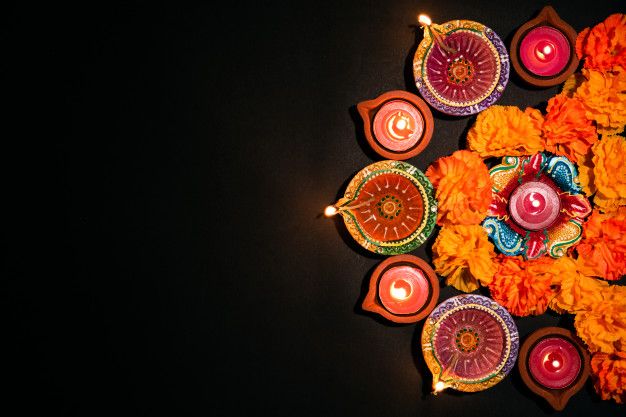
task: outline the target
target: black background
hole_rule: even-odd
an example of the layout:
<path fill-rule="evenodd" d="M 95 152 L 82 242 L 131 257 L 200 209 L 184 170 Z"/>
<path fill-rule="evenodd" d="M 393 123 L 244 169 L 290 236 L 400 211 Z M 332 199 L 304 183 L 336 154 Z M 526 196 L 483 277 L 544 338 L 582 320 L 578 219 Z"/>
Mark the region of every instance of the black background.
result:
<path fill-rule="evenodd" d="M 394 325 L 360 309 L 370 272 L 384 258 L 362 251 L 347 234 L 341 220 L 321 217 L 322 209 L 342 195 L 347 183 L 358 170 L 379 159 L 367 146 L 355 106 L 388 90 L 401 89 L 416 93 L 410 65 L 422 31 L 415 31 L 416 14 L 424 12 L 439 23 L 458 18 L 478 21 L 494 29 L 508 46 L 515 29 L 538 13 L 544 2 L 443 1 L 228 2 L 213 4 L 94 3 L 13 7 L 5 16 L 6 59 L 3 65 L 12 96 L 6 118 L 18 124 L 20 152 L 6 155 L 22 165 L 8 177 L 24 179 L 29 186 L 17 186 L 10 205 L 27 220 L 6 219 L 20 230 L 12 240 L 4 293 L 9 299 L 8 363 L 17 369 L 6 376 L 12 388 L 6 392 L 24 414 L 36 410 L 71 416 L 130 415 L 198 416 L 202 415 L 381 416 L 453 415 L 518 416 L 557 414 L 523 385 L 516 368 L 505 380 L 488 390 L 472 394 L 449 392 L 437 397 L 430 395 L 430 374 L 424 366 L 419 343 L 422 324 Z M 476 117 L 448 117 L 435 112 L 435 133 L 425 152 L 407 161 L 423 170 L 437 158 L 464 147 L 465 133 Z M 626 8 L 620 2 L 594 1 L 584 5 L 561 0 L 550 4 L 578 31 Z M 499 104 L 542 108 L 558 88 L 530 89 L 513 73 Z M 560 415 L 623 415 L 624 409 L 598 398 L 589 382 Z M 521 338 L 545 324 L 572 328 L 571 317 L 550 314 L 517 320 Z M 429 242 L 413 253 L 428 260 L 435 232 Z M 441 300 L 459 293 L 442 282 Z M 35 158 L 34 148 L 46 150 Z"/>

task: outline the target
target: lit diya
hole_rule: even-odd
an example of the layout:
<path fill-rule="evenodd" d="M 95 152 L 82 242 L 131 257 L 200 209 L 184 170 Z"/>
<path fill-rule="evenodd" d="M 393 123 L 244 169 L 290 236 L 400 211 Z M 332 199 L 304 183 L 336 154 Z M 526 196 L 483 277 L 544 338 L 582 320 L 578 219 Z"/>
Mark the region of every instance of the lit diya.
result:
<path fill-rule="evenodd" d="M 362 304 L 363 309 L 379 314 L 389 320 L 398 323 L 414 323 L 424 318 L 432 311 L 439 297 L 439 282 L 433 269 L 423 260 L 416 256 L 406 254 L 392 256 L 381 262 L 373 272 L 370 279 L 369 290 Z"/>
<path fill-rule="evenodd" d="M 435 227 L 437 208 L 432 185 L 423 172 L 406 162 L 391 160 L 386 160 L 369 165 L 357 173 L 348 185 L 343 197 L 333 205 L 326 208 L 325 213 L 328 217 L 340 213 L 348 230 L 357 242 L 366 249 L 379 254 L 392 255 L 406 253 L 415 249 L 425 242 Z"/>
<path fill-rule="evenodd" d="M 576 244 L 581 238 L 583 220 L 593 211 L 578 182 L 578 173 L 576 167 L 565 157 L 538 153 L 527 157 L 503 157 L 503 163 L 492 168 L 489 173 L 493 181 L 492 198 L 483 226 L 498 249 L 503 253 L 510 256 L 521 255 L 528 259 L 533 259 L 546 254 L 556 258 L 564 255 L 568 248 Z"/>
<path fill-rule="evenodd" d="M 426 363 L 433 375 L 432 385 L 435 395 L 447 388 L 468 392 L 476 392 L 492 387 L 506 377 L 514 366 L 517 358 L 519 343 L 517 326 L 506 309 L 488 297 L 472 294 L 464 294 L 447 299 L 436 307 L 425 322 L 421 339 L 423 355 Z"/>
<path fill-rule="evenodd" d="M 416 85 L 422 97 L 432 106 L 438 110 L 449 115 L 462 116 L 475 114 L 494 104 L 501 96 L 508 82 L 509 76 L 509 57 L 504 43 L 494 31 L 480 23 L 467 20 L 453 20 L 440 25 L 431 22 L 431 19 L 424 15 L 419 15 L 419 21 L 424 29 L 424 37 L 418 46 L 413 59 L 413 69 Z"/>
<path fill-rule="evenodd" d="M 533 332 L 524 342 L 520 351 L 518 366 L 522 379 L 533 392 L 545 398 L 555 410 L 563 410 L 569 399 L 583 387 L 589 375 L 589 355 L 584 346 L 571 331 L 557 327 L 546 327 Z"/>
<path fill-rule="evenodd" d="M 357 108 L 363 120 L 365 137 L 374 151 L 386 159 L 403 160 L 416 156 L 428 145 L 433 133 L 434 121 L 429 107 L 422 99 L 414 94 L 400 90 L 394 90 L 382 94 L 376 98 L 358 103 Z"/>
<path fill-rule="evenodd" d="M 518 29 L 511 41 L 510 52 L 512 65 L 516 72 L 523 80 L 532 85 L 542 87 L 554 86 L 563 82 L 578 68 L 579 60 L 575 52 L 577 33 L 569 24 L 562 20 L 551 6 L 545 6 L 537 17 L 527 22 Z"/>

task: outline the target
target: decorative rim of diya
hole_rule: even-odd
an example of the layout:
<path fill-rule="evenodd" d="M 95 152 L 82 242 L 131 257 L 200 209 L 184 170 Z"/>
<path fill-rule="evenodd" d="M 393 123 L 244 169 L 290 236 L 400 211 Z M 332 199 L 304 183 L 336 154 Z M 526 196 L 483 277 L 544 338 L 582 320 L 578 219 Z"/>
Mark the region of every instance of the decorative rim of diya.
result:
<path fill-rule="evenodd" d="M 543 7 L 538 15 L 518 28 L 511 41 L 510 48 L 510 57 L 512 65 L 517 74 L 526 82 L 531 85 L 539 87 L 549 87 L 563 83 L 569 76 L 575 72 L 579 64 L 579 59 L 575 51 L 577 33 L 572 26 L 560 18 L 555 9 L 548 5 Z M 533 29 L 540 26 L 550 26 L 560 31 L 568 41 L 570 45 L 570 55 L 569 62 L 559 74 L 551 76 L 540 76 L 528 71 L 521 61 L 519 54 L 519 49 L 521 42 L 525 35 Z"/>
<path fill-rule="evenodd" d="M 414 323 L 426 317 L 433 309 L 437 303 L 440 291 L 439 281 L 436 274 L 427 262 L 416 256 L 408 254 L 392 256 L 384 260 L 376 267 L 371 276 L 369 284 L 369 289 L 363 301 L 362 306 L 364 310 L 376 313 L 391 321 L 398 323 Z M 392 268 L 398 266 L 408 266 L 416 268 L 422 271 L 429 284 L 429 291 L 426 302 L 414 314 L 395 314 L 386 309 L 379 296 L 379 283 L 382 276 Z"/>
<path fill-rule="evenodd" d="M 431 313 L 424 325 L 421 338 L 423 356 L 428 367 L 433 375 L 432 383 L 435 394 L 447 388 L 452 388 L 459 391 L 468 392 L 475 392 L 484 390 L 493 386 L 505 378 L 514 366 L 517 358 L 519 346 L 519 336 L 517 327 L 510 313 L 502 306 L 490 298 L 475 294 L 462 294 L 450 298 L 439 304 Z M 453 371 L 450 371 L 450 367 L 444 368 L 437 357 L 442 355 L 437 352 L 437 347 L 434 339 L 443 323 L 453 314 L 463 310 L 478 310 L 482 313 L 486 313 L 498 322 L 504 334 L 503 349 L 500 359 L 495 368 L 489 370 L 488 376 L 475 379 L 464 379 L 453 373 L 459 365 L 458 361 L 459 353 L 451 359 Z M 470 324 L 463 331 L 471 336 L 472 332 Z M 474 339 L 476 344 L 480 343 L 478 336 Z"/>
<path fill-rule="evenodd" d="M 476 114 L 492 105 L 501 97 L 508 82 L 510 69 L 508 53 L 506 46 L 499 36 L 490 28 L 478 22 L 467 20 L 454 20 L 439 24 L 430 23 L 429 18 L 424 31 L 424 37 L 416 49 L 413 61 L 413 72 L 416 85 L 422 97 L 433 107 L 445 114 L 456 116 L 464 116 Z M 452 49 L 453 55 L 456 55 L 456 50 L 441 45 L 442 39 L 457 32 L 464 32 L 475 35 L 485 42 L 490 51 L 491 57 L 495 59 L 496 66 L 494 79 L 489 83 L 489 87 L 478 97 L 468 101 L 455 101 L 445 98 L 431 83 L 428 76 L 426 63 L 430 58 L 431 53 L 436 49 L 435 45 L 439 46 L 438 50 Z M 461 55 L 454 60 L 462 59 L 463 63 L 470 64 Z"/>
<path fill-rule="evenodd" d="M 405 160 L 415 156 L 422 152 L 430 142 L 433 133 L 434 123 L 432 113 L 426 102 L 416 95 L 406 91 L 400 90 L 392 90 L 382 94 L 371 100 L 362 101 L 357 104 L 357 109 L 364 123 L 364 131 L 367 142 L 376 153 L 385 158 L 392 160 Z M 421 136 L 415 144 L 408 149 L 403 151 L 394 151 L 383 146 L 376 138 L 373 129 L 374 117 L 384 104 L 396 99 L 404 100 L 416 107 L 423 118 L 424 127 Z"/>
<path fill-rule="evenodd" d="M 491 168 L 489 172 L 493 182 L 492 191 L 492 201 L 488 209 L 487 216 L 482 223 L 489 236 L 499 251 L 508 256 L 522 255 L 527 259 L 535 259 L 547 253 L 554 258 L 564 256 L 569 248 L 578 243 L 582 236 L 584 219 L 592 213 L 592 207 L 579 185 L 577 167 L 564 156 L 553 156 L 541 151 L 531 156 L 506 156 L 502 158 L 502 163 Z M 546 189 L 545 202 L 546 210 L 554 209 L 550 221 L 543 224 L 538 223 L 536 228 L 528 227 L 523 217 L 513 207 L 517 189 L 533 184 Z M 549 200 L 552 195 L 556 202 Z"/>
<path fill-rule="evenodd" d="M 590 357 L 585 347 L 578 338 L 572 331 L 563 328 L 552 326 L 547 326 L 539 329 L 530 334 L 523 343 L 519 353 L 518 368 L 522 379 L 527 386 L 531 391 L 547 400 L 550 405 L 557 411 L 563 410 L 571 397 L 582 389 L 590 373 Z M 569 385 L 560 389 L 552 389 L 545 387 L 538 383 L 530 373 L 528 357 L 533 348 L 541 341 L 550 337 L 562 337 L 574 345 L 581 358 L 581 367 L 575 380 Z"/>
<path fill-rule="evenodd" d="M 356 174 L 347 186 L 344 196 L 333 205 L 326 208 L 325 215 L 341 214 L 349 233 L 365 249 L 383 255 L 396 255 L 410 252 L 424 243 L 434 230 L 437 216 L 437 205 L 432 184 L 422 171 L 407 162 L 392 160 L 385 160 L 368 165 Z"/>

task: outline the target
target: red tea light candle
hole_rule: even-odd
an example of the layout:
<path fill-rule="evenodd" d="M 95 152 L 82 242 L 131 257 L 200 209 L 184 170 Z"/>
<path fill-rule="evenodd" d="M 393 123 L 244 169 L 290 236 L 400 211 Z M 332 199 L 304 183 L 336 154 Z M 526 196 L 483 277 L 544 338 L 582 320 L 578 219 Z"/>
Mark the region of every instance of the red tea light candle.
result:
<path fill-rule="evenodd" d="M 579 60 L 575 52 L 577 33 L 571 25 L 561 19 L 552 6 L 545 6 L 536 17 L 520 26 L 512 38 L 510 48 L 510 58 L 512 66 L 517 74 L 527 83 L 539 87 L 549 87 L 563 83 L 569 76 L 575 72 L 579 64 Z"/>
<path fill-rule="evenodd" d="M 405 160 L 421 153 L 428 144 L 433 134 L 434 124 L 432 113 L 424 100 L 414 94 L 401 90 L 393 90 L 384 93 L 374 99 L 363 101 L 357 104 L 357 109 L 363 120 L 364 133 L 368 143 L 375 152 L 386 159 L 395 160 Z"/>
<path fill-rule="evenodd" d="M 577 348 L 570 342 L 564 338 L 560 337 L 549 337 L 542 340 L 530 351 L 529 358 L 529 369 L 532 376 L 538 383 L 550 389 L 562 389 L 572 384 L 576 379 L 581 369 L 582 362 Z"/>
<path fill-rule="evenodd" d="M 434 307 L 438 299 L 440 290 L 438 278 L 434 271 L 426 261 L 414 255 L 403 254 L 389 257 L 380 263 L 374 270 L 370 278 L 369 289 L 362 303 L 363 310 L 376 313 L 391 321 L 398 323 L 414 323 L 428 316 Z"/>
<path fill-rule="evenodd" d="M 549 26 L 540 26 L 532 29 L 522 38 L 519 49 L 519 56 L 523 64 L 527 70 L 536 75 L 544 77 L 551 77 L 559 74 L 565 69 L 569 62 L 572 49 L 568 40 L 564 34 L 556 28 Z"/>
<path fill-rule="evenodd" d="M 424 119 L 418 109 L 409 102 L 402 100 L 392 100 L 382 105 L 382 106 L 375 115 L 373 125 L 374 136 L 383 147 L 395 152 L 404 152 L 415 146 L 422 136 L 424 129 Z"/>
<path fill-rule="evenodd" d="M 549 185 L 545 183 L 537 181 L 530 181 L 520 185 L 512 192 L 509 202 L 509 211 L 513 220 L 522 227 L 528 230 L 542 230 L 550 226 L 557 218 L 560 212 L 560 199 L 557 191 Z"/>
<path fill-rule="evenodd" d="M 384 273 L 379 282 L 378 293 L 383 306 L 390 312 L 394 314 L 411 314 L 415 313 L 421 309 L 427 301 L 429 292 L 429 282 L 420 269 L 409 266 L 398 266 L 389 269 Z"/>
<path fill-rule="evenodd" d="M 571 397 L 582 389 L 590 373 L 590 358 L 585 346 L 572 331 L 558 327 L 552 326 L 539 329 L 528 336 L 520 348 L 518 360 L 518 366 L 522 380 L 531 391 L 545 399 L 556 410 L 563 410 Z"/>

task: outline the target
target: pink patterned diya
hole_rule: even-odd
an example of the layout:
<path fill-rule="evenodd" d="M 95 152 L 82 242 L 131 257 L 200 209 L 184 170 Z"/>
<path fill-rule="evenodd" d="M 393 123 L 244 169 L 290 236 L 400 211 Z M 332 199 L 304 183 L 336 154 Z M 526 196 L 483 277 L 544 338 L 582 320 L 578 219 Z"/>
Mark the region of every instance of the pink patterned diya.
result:
<path fill-rule="evenodd" d="M 563 256 L 569 248 L 581 239 L 583 219 L 591 213 L 591 206 L 578 184 L 576 167 L 565 157 L 548 156 L 542 152 L 530 157 L 505 157 L 502 164 L 494 167 L 489 171 L 493 181 L 492 193 L 493 197 L 483 226 L 498 249 L 506 255 L 522 255 L 528 259 L 536 258 L 546 253 L 553 257 Z"/>
<path fill-rule="evenodd" d="M 472 294 L 463 294 L 446 300 L 435 308 L 426 322 L 422 334 L 422 350 L 426 363 L 433 374 L 433 387 L 436 393 L 448 387 L 461 391 L 472 392 L 486 389 L 498 383 L 510 372 L 516 361 L 519 344 L 517 327 L 506 309 L 488 297 Z"/>
<path fill-rule="evenodd" d="M 413 323 L 427 316 L 433 309 L 439 296 L 439 281 L 433 269 L 422 258 L 407 254 L 391 256 L 380 263 L 373 272 L 370 281 L 369 290 L 362 304 L 363 309 L 379 314 L 389 320 L 398 323 Z"/>
<path fill-rule="evenodd" d="M 508 81 L 509 71 L 508 54 L 502 41 L 494 31 L 479 23 L 466 20 L 455 20 L 439 25 L 430 23 L 430 19 L 423 20 L 423 14 L 419 20 L 425 27 L 424 38 L 420 43 L 414 56 L 413 69 L 416 85 L 422 96 L 431 105 L 443 113 L 460 116 L 478 113 L 493 104 L 502 94 Z"/>

